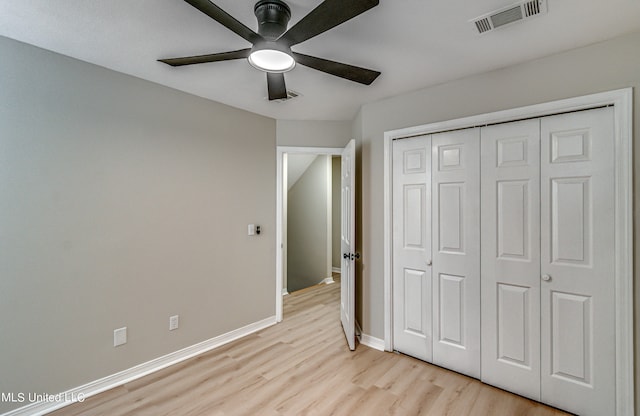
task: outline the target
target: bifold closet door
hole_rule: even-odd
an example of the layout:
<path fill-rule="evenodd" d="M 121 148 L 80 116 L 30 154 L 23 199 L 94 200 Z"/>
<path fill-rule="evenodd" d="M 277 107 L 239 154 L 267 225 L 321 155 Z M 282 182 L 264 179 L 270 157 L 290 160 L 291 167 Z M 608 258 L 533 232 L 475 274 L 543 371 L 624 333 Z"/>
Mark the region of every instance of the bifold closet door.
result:
<path fill-rule="evenodd" d="M 476 378 L 480 377 L 480 187 L 479 129 L 467 129 L 432 135 L 432 189 L 433 311 L 433 363 Z"/>
<path fill-rule="evenodd" d="M 615 415 L 614 222 L 614 195 L 613 112 L 610 107 L 482 128 L 482 381 L 584 416 Z"/>
<path fill-rule="evenodd" d="M 481 131 L 481 156 L 482 188 L 481 205 L 482 219 L 481 223 L 482 337 L 482 381 L 536 400 L 540 400 L 540 173 L 540 119 L 483 127 Z"/>
<path fill-rule="evenodd" d="M 541 122 L 541 343 L 541 394 L 543 402 L 582 415 L 615 415 L 615 353 L 614 266 L 615 253 L 614 240 L 614 134 L 613 109 L 609 107 L 543 118 Z"/>
<path fill-rule="evenodd" d="M 392 185 L 393 227 L 393 275 L 392 279 L 393 301 L 393 349 L 426 361 L 432 361 L 432 289 L 430 260 L 431 256 L 431 136 L 422 136 L 414 138 L 393 141 L 393 181 Z"/>

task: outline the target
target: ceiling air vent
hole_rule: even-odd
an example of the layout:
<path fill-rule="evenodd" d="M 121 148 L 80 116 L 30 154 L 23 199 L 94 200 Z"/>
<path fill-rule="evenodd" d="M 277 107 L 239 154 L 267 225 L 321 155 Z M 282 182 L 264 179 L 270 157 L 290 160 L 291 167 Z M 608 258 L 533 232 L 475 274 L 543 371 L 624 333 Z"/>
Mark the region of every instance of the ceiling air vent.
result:
<path fill-rule="evenodd" d="M 516 3 L 478 17 L 471 20 L 479 34 L 485 33 L 497 28 L 528 19 L 546 13 L 547 9 L 546 0 L 529 0 Z"/>
<path fill-rule="evenodd" d="M 287 96 L 288 97 L 274 100 L 271 101 L 274 102 L 285 102 L 292 99 L 296 98 L 302 95 L 302 94 L 299 93 L 292 90 L 287 90 Z M 268 100 L 268 97 L 265 97 L 266 100 Z"/>

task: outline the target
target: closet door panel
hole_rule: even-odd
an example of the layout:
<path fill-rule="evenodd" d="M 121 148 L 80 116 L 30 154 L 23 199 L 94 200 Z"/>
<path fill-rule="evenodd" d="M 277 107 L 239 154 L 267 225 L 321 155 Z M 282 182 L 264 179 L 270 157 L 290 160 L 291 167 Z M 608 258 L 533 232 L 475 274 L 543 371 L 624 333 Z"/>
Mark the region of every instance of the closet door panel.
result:
<path fill-rule="evenodd" d="M 469 129 L 432 135 L 433 243 L 433 331 L 434 335 L 433 358 L 434 363 L 477 378 L 480 376 L 480 244 L 479 190 L 479 129 Z"/>
<path fill-rule="evenodd" d="M 392 280 L 393 300 L 393 329 L 394 349 L 401 352 L 426 361 L 432 361 L 432 294 L 431 269 L 427 263 L 431 255 L 431 140 L 430 135 L 408 139 L 396 140 L 393 144 L 393 272 Z"/>
<path fill-rule="evenodd" d="M 615 321 L 614 298 L 614 195 L 613 108 L 598 109 L 542 118 L 541 126 L 541 207 L 541 272 L 543 280 L 541 284 L 541 393 L 543 402 L 583 415 L 615 415 Z"/>
<path fill-rule="evenodd" d="M 481 224 L 482 336 L 482 381 L 536 400 L 540 400 L 540 289 L 539 154 L 540 120 L 529 120 L 481 128 L 482 218 Z"/>

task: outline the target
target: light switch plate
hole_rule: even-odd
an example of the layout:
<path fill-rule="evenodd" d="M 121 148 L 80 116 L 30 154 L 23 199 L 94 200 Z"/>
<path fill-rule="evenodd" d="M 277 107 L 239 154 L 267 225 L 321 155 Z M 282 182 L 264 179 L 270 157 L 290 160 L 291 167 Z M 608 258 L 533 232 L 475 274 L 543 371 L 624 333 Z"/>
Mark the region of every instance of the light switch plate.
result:
<path fill-rule="evenodd" d="M 114 330 L 114 347 L 120 346 L 121 345 L 126 344 L 127 340 L 127 327 L 124 327 Z"/>
<path fill-rule="evenodd" d="M 179 325 L 179 315 L 172 315 L 174 316 L 170 316 L 169 323 L 169 329 L 170 331 L 178 329 Z"/>

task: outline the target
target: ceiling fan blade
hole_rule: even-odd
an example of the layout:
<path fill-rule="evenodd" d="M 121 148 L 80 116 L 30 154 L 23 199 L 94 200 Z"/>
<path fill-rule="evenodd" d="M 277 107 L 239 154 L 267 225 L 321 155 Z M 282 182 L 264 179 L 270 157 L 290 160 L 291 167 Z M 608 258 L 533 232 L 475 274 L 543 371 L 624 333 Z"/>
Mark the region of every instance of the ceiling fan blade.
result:
<path fill-rule="evenodd" d="M 251 48 L 239 50 L 219 53 L 186 57 L 162 59 L 158 60 L 158 61 L 175 67 L 178 66 L 214 62 L 247 58 L 251 52 Z"/>
<path fill-rule="evenodd" d="M 296 62 L 300 64 L 329 74 L 366 85 L 370 85 L 381 73 L 377 71 L 328 60 L 320 58 L 293 52 L 293 55 Z"/>
<path fill-rule="evenodd" d="M 287 97 L 287 93 L 285 81 L 283 73 L 272 73 L 266 72 L 267 78 L 268 96 L 269 100 L 286 99 Z"/>
<path fill-rule="evenodd" d="M 281 37 L 289 46 L 295 45 L 320 34 L 353 18 L 379 4 L 379 0 L 326 0 L 300 20 Z"/>
<path fill-rule="evenodd" d="M 249 28 L 240 22 L 216 5 L 207 0 L 185 0 L 186 2 L 215 20 L 232 31 L 253 44 L 257 41 L 263 39 L 260 35 Z"/>

